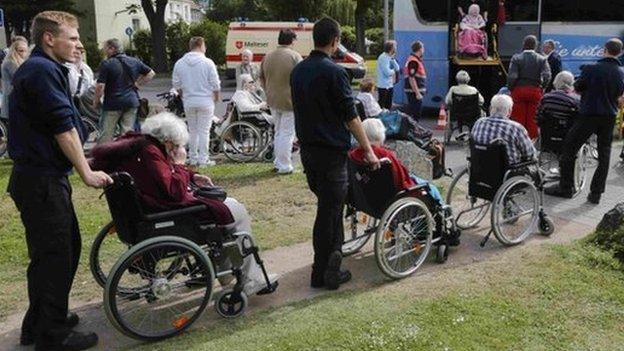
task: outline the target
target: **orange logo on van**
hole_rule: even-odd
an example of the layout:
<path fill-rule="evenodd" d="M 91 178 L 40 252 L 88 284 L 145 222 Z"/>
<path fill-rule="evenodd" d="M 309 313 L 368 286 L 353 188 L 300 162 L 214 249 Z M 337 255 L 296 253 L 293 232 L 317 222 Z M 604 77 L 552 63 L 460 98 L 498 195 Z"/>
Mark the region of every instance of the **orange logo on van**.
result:
<path fill-rule="evenodd" d="M 243 41 L 237 41 L 236 40 L 235 45 L 237 49 L 242 49 L 244 45 Z"/>

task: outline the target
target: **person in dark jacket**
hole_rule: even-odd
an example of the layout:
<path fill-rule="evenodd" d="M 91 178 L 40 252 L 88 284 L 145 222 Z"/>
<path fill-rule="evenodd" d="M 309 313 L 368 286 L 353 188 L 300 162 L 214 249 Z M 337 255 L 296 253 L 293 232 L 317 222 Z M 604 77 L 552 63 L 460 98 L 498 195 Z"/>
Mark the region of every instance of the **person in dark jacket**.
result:
<path fill-rule="evenodd" d="M 542 50 L 544 55 L 547 57 L 547 60 L 550 67 L 551 75 L 553 79 L 548 86 L 546 91 L 549 92 L 553 90 L 554 78 L 562 71 L 562 67 L 561 56 L 556 52 L 555 47 L 555 42 L 549 39 L 544 41 Z"/>
<path fill-rule="evenodd" d="M 564 142 L 564 151 L 560 157 L 561 177 L 559 184 L 544 189 L 548 195 L 570 198 L 574 195 L 573 178 L 575 159 L 578 151 L 591 135 L 596 134 L 598 145 L 598 166 L 592 179 L 588 201 L 595 204 L 599 203 L 602 194 L 605 190 L 606 180 L 608 174 L 614 125 L 619 103 L 622 101 L 624 92 L 624 71 L 618 59 L 622 52 L 623 45 L 621 40 L 615 38 L 608 41 L 605 45 L 604 57 L 595 64 L 583 66 L 581 75 L 574 85 L 577 92 L 581 93 L 580 115 L 573 125 Z"/>
<path fill-rule="evenodd" d="M 313 232 L 314 262 L 312 268 L 311 285 L 314 289 L 324 287 L 334 290 L 351 279 L 350 271 L 340 270 L 342 255 L 341 251 L 344 239 L 343 216 L 343 208 L 348 186 L 347 163 L 347 153 L 351 147 L 351 132 L 364 150 L 364 162 L 371 165 L 374 169 L 379 168 L 379 161 L 375 155 L 365 134 L 356 110 L 348 74 L 345 69 L 334 63 L 331 58 L 338 48 L 341 33 L 339 24 L 334 20 L 326 17 L 316 22 L 313 29 L 313 37 L 315 48 L 306 59 L 299 63 L 292 71 L 291 78 L 292 101 L 294 109 L 296 133 L 301 145 L 301 159 L 309 186 L 318 199 L 317 212 Z"/>

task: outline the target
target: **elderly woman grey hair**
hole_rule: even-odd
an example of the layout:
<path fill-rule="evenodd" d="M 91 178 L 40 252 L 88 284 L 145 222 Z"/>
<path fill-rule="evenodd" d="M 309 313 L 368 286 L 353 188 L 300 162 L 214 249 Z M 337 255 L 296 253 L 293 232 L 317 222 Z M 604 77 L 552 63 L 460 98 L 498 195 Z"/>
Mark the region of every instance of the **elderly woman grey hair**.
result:
<path fill-rule="evenodd" d="M 572 73 L 568 71 L 562 71 L 556 75 L 553 81 L 553 85 L 556 90 L 564 91 L 568 94 L 574 90 L 574 77 Z"/>
<path fill-rule="evenodd" d="M 498 94 L 493 97 L 490 104 L 490 115 L 493 116 L 509 118 L 511 114 L 513 106 L 513 99 L 508 95 L 502 94 Z"/>
<path fill-rule="evenodd" d="M 457 85 L 451 87 L 448 92 L 446 96 L 445 101 L 447 106 L 452 106 L 453 102 L 452 100 L 453 94 L 466 96 L 478 94 L 479 104 L 482 107 L 484 103 L 484 97 L 479 93 L 478 89 L 467 84 L 472 80 L 468 72 L 464 70 L 459 70 L 456 75 L 456 79 Z"/>
<path fill-rule="evenodd" d="M 536 117 L 537 125 L 541 127 L 546 123 L 548 118 L 555 116 L 568 119 L 571 122 L 578 114 L 580 102 L 580 97 L 574 90 L 574 76 L 568 71 L 563 71 L 558 73 L 553 82 L 554 90 L 544 95 L 538 106 Z"/>
<path fill-rule="evenodd" d="M 386 129 L 381 120 L 374 118 L 370 118 L 362 121 L 362 126 L 371 144 L 377 145 L 379 146 L 383 146 L 385 142 L 385 137 Z"/>
<path fill-rule="evenodd" d="M 241 52 L 241 63 L 237 66 L 235 71 L 236 83 L 236 89 L 239 90 L 242 88 L 241 75 L 248 74 L 252 76 L 253 80 L 257 80 L 259 76 L 260 72 L 260 67 L 253 62 L 253 53 L 248 49 L 246 49 Z"/>

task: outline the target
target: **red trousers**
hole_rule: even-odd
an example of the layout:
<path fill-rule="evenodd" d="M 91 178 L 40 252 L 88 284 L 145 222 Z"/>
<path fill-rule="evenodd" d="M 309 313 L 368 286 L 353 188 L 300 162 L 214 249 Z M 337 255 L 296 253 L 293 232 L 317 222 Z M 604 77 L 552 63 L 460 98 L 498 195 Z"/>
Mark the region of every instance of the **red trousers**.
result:
<path fill-rule="evenodd" d="M 533 139 L 537 138 L 538 134 L 538 130 L 535 119 L 538 106 L 543 96 L 543 91 L 540 87 L 528 86 L 520 86 L 513 88 L 511 96 L 514 102 L 511 119 L 523 125 L 527 130 L 530 138 Z"/>

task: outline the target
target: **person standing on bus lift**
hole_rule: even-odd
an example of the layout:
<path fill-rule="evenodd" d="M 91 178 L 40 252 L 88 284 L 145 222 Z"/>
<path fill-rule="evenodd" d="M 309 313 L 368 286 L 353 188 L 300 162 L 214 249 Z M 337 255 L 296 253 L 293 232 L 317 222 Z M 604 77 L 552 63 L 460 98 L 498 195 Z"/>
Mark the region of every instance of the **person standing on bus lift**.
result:
<path fill-rule="evenodd" d="M 547 58 L 550 68 L 552 80 L 548 87 L 547 92 L 553 91 L 554 78 L 562 71 L 562 66 L 561 57 L 555 50 L 555 42 L 550 39 L 544 41 L 542 48 L 543 53 Z"/>
<path fill-rule="evenodd" d="M 523 125 L 527 130 L 531 139 L 535 139 L 538 135 L 538 129 L 535 120 L 538 105 L 542 98 L 543 94 L 543 88 L 547 87 L 551 79 L 551 72 L 550 67 L 546 58 L 535 51 L 537 47 L 537 39 L 534 35 L 529 35 L 524 38 L 523 45 L 523 52 L 514 55 L 511 60 L 508 76 L 508 86 L 511 91 L 514 104 L 512 114 L 512 119 Z"/>
<path fill-rule="evenodd" d="M 405 63 L 404 71 L 405 79 L 404 88 L 408 101 L 408 112 L 416 122 L 420 120 L 421 114 L 423 98 L 426 92 L 426 70 L 422 59 L 425 51 L 424 44 L 420 41 L 416 41 L 412 43 L 411 48 L 412 52 Z"/>

